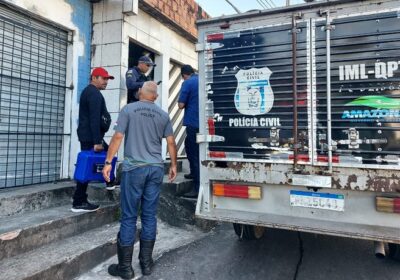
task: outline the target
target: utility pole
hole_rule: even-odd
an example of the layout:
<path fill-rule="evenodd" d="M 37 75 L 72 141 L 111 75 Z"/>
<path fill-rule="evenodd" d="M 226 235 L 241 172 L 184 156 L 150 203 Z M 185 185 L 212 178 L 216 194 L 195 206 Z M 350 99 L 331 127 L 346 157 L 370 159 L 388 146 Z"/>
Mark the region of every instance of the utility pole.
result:
<path fill-rule="evenodd" d="M 286 0 L 286 6 L 290 6 L 290 0 Z"/>
<path fill-rule="evenodd" d="M 232 3 L 228 0 L 224 0 L 230 5 L 231 5 L 232 8 L 239 14 L 242 12 Z"/>

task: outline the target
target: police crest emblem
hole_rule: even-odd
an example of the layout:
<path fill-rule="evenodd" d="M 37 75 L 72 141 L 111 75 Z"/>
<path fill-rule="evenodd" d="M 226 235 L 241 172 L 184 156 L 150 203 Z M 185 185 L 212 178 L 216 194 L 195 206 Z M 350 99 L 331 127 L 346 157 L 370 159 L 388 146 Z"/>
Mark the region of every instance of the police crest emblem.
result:
<path fill-rule="evenodd" d="M 234 98 L 235 107 L 241 114 L 248 115 L 259 115 L 267 113 L 272 109 L 274 98 L 273 92 L 269 82 L 272 71 L 267 67 L 262 68 L 252 68 L 248 70 L 239 70 L 237 74 L 235 75 L 238 83 Z"/>

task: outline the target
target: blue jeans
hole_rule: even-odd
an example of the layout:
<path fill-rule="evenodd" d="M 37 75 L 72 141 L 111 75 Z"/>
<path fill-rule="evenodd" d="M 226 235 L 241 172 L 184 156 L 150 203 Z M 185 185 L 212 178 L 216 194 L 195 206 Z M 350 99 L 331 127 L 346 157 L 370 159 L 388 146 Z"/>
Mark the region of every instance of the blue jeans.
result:
<path fill-rule="evenodd" d="M 190 170 L 193 177 L 194 186 L 196 191 L 198 192 L 199 190 L 200 167 L 199 166 L 199 145 L 196 141 L 196 135 L 199 131 L 199 129 L 191 126 L 186 126 L 186 128 L 185 149 L 190 166 Z"/>
<path fill-rule="evenodd" d="M 136 225 L 139 209 L 139 205 L 141 205 L 141 220 L 142 226 L 140 239 L 145 240 L 155 240 L 156 236 L 157 221 L 156 216 L 161 184 L 162 184 L 164 173 L 163 167 L 153 166 L 136 167 L 132 170 L 123 172 L 121 180 L 121 192 L 120 197 L 122 214 L 121 212 L 120 227 L 120 242 L 122 246 L 130 246 L 134 244 L 136 231 Z"/>

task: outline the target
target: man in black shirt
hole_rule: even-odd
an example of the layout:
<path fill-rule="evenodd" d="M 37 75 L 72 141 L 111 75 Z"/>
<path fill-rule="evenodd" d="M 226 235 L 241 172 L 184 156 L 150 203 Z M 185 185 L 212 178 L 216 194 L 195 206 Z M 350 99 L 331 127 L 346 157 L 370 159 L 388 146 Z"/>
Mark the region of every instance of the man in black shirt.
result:
<path fill-rule="evenodd" d="M 83 91 L 80 98 L 79 111 L 79 120 L 77 132 L 81 147 L 81 150 L 92 150 L 99 152 L 103 150 L 107 150 L 108 146 L 104 141 L 103 138 L 109 128 L 111 120 L 110 115 L 107 110 L 104 98 L 99 90 L 104 90 L 107 86 L 109 79 L 115 79 L 103 68 L 100 67 L 93 70 L 91 76 L 91 82 Z M 77 182 L 76 189 L 73 198 L 73 205 L 71 210 L 74 212 L 91 212 L 97 210 L 100 206 L 89 203 L 87 199 L 87 190 L 88 182 Z"/>

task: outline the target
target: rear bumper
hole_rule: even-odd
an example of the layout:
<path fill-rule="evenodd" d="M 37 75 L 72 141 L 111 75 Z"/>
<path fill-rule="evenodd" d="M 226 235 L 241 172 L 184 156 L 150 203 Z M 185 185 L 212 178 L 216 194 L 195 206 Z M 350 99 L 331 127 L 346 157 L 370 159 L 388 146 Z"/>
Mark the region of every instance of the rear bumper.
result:
<path fill-rule="evenodd" d="M 303 207 L 291 206 L 289 195 L 291 189 L 309 191 L 305 188 L 281 185 L 268 185 L 262 184 L 262 200 L 254 200 L 213 196 L 210 187 L 201 186 L 196 212 L 198 218 L 236 223 L 257 225 L 266 227 L 283 229 L 352 238 L 396 243 L 400 244 L 400 214 L 379 212 L 375 208 L 375 198 L 378 194 L 373 192 L 326 189 L 319 190 L 318 192 L 344 194 L 345 204 L 343 212 Z"/>
<path fill-rule="evenodd" d="M 296 218 L 288 216 L 260 214 L 262 215 L 254 215 L 255 219 L 249 219 L 248 213 L 237 211 L 218 210 L 207 214 L 202 213 L 196 214 L 196 217 L 209 220 L 256 225 L 260 226 L 313 233 L 320 234 L 343 237 L 387 242 L 400 244 L 400 230 L 397 228 L 344 223 L 338 222 L 326 221 L 304 218 Z"/>

